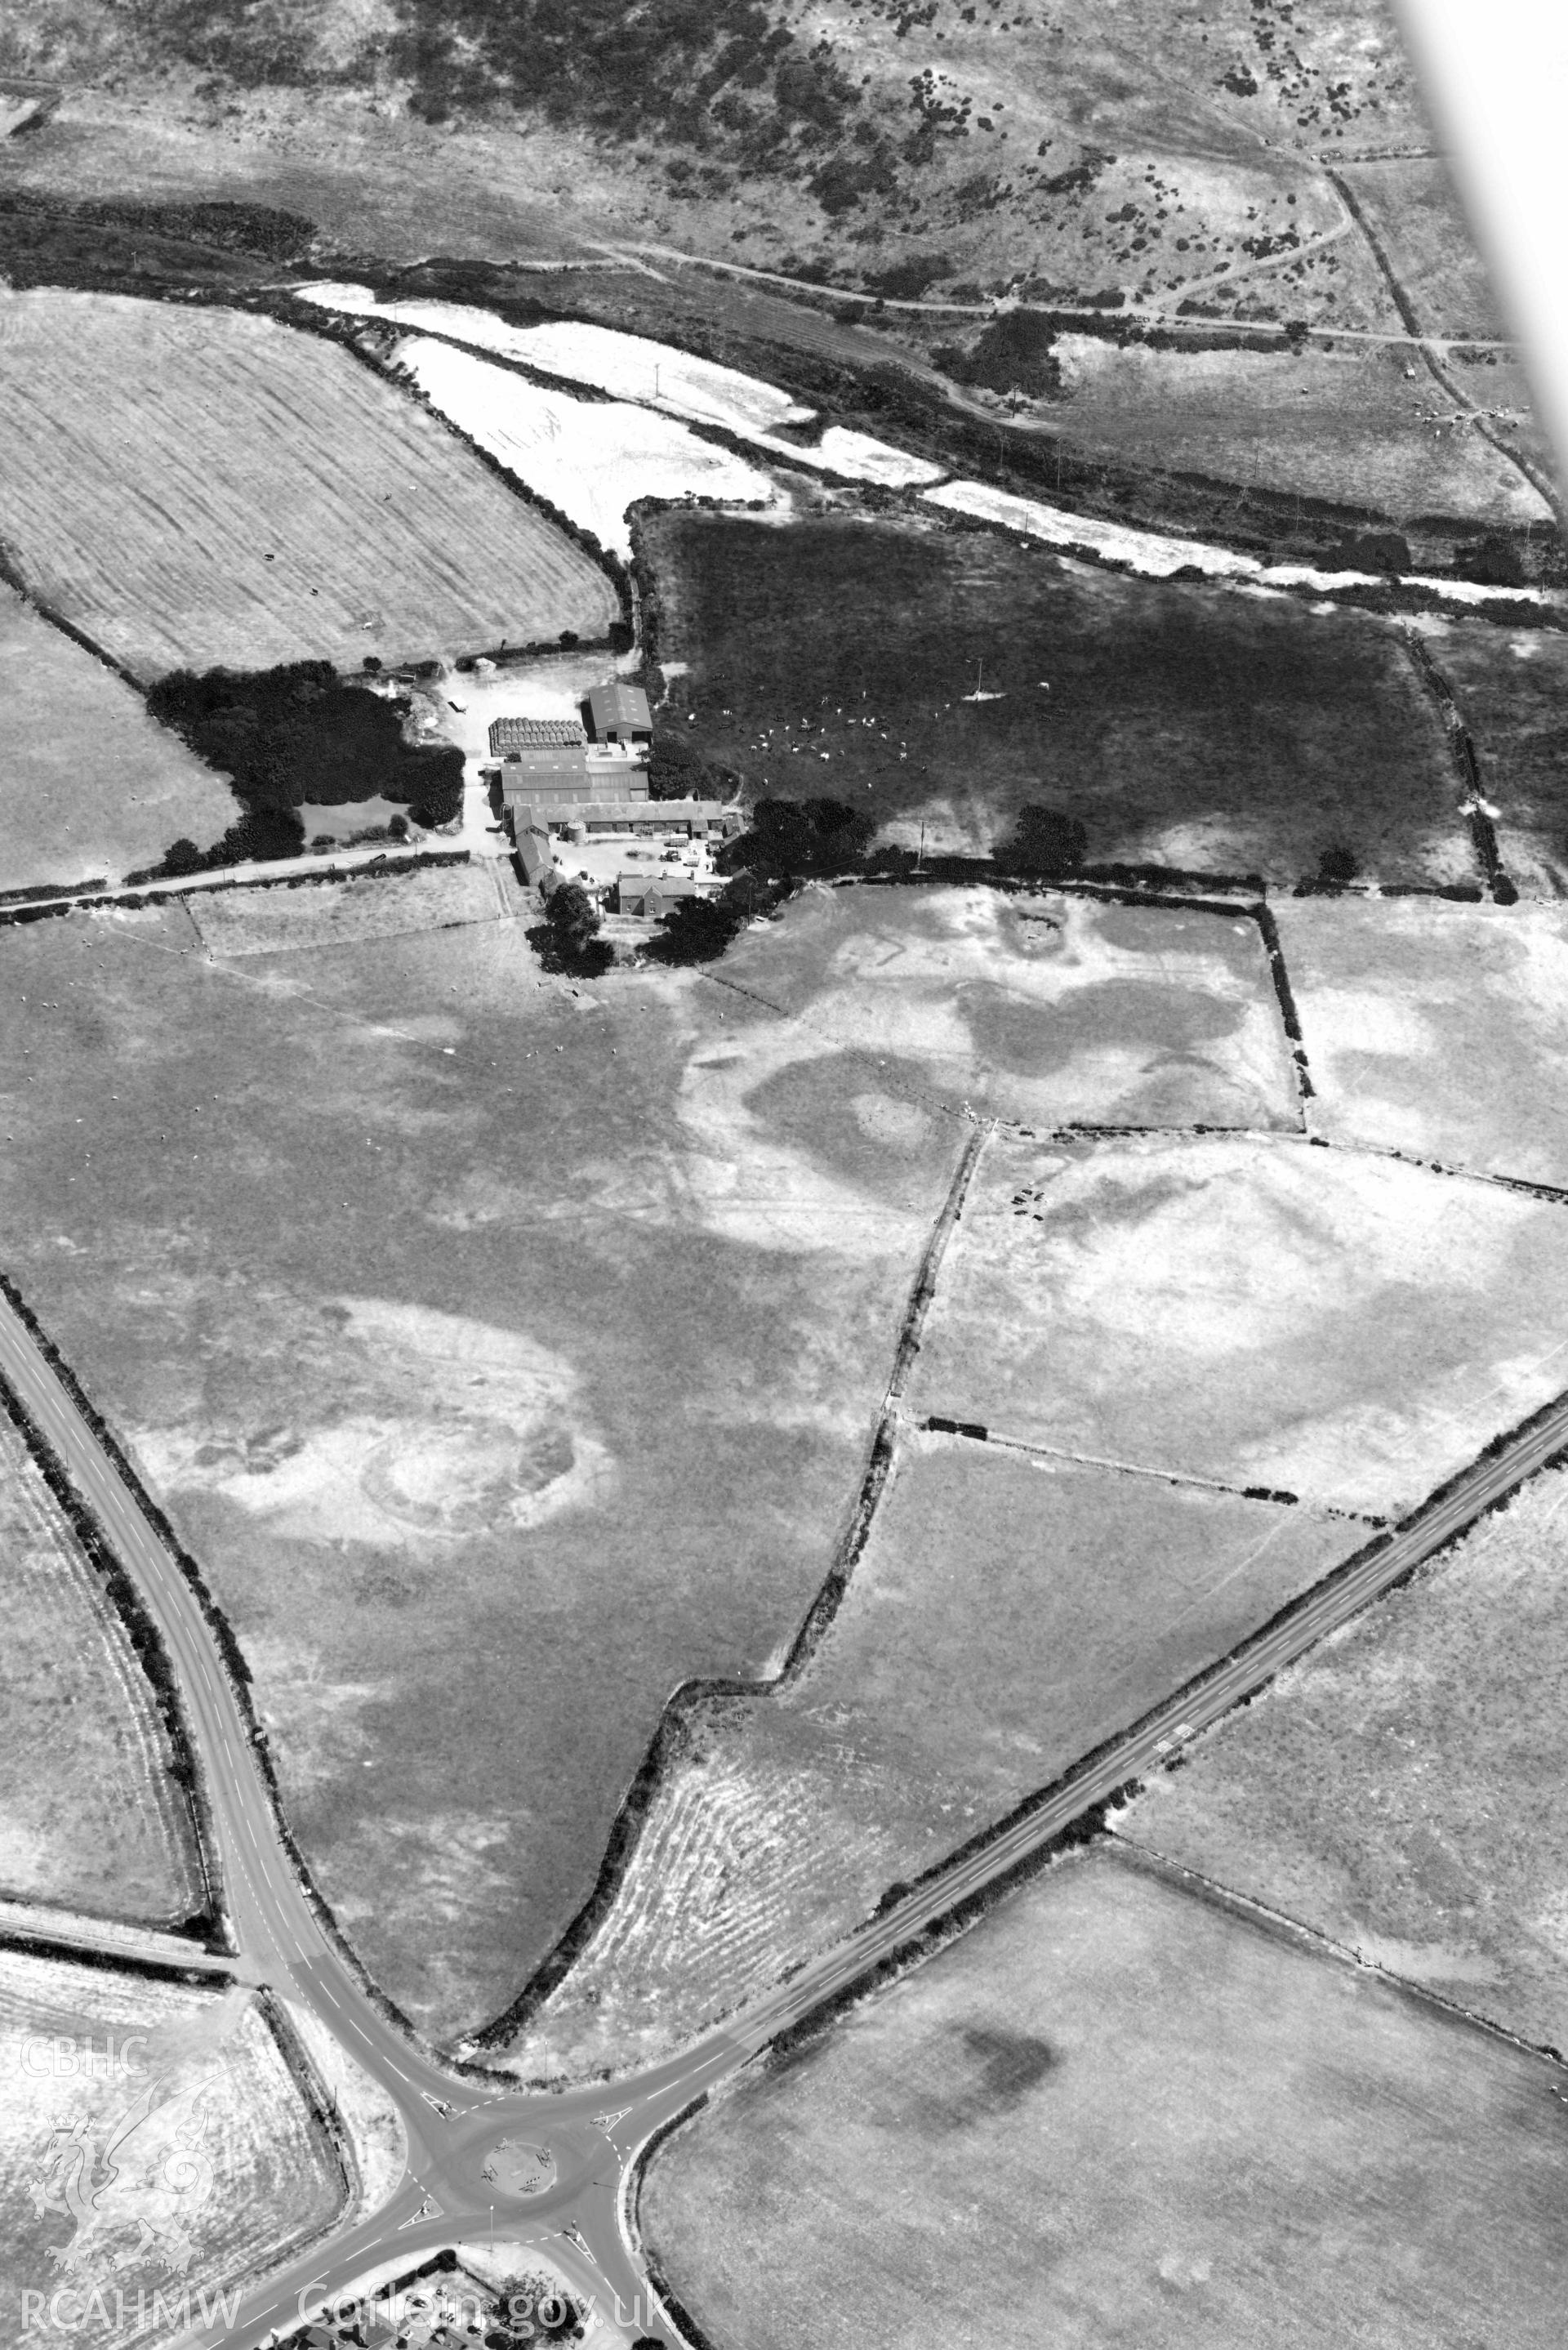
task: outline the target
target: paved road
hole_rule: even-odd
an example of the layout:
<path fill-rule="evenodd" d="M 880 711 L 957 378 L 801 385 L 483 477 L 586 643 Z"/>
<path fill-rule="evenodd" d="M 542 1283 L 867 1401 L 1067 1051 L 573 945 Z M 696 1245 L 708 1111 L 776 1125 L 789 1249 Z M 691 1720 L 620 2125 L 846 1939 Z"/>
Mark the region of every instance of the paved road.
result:
<path fill-rule="evenodd" d="M 313 2011 L 396 2104 L 408 2134 L 408 2170 L 381 2209 L 281 2269 L 245 2296 L 236 2325 L 207 2327 L 187 2337 L 192 2350 L 251 2350 L 374 2267 L 417 2260 L 445 2243 L 535 2240 L 602 2310 L 639 2332 L 680 2340 L 658 2313 L 622 2224 L 622 2197 L 649 2137 L 769 2041 L 1051 1841 L 1096 1803 L 1144 1774 L 1568 1447 L 1568 1397 L 1403 1526 L 1382 1535 L 1241 1651 L 1187 1689 L 1038 1801 L 980 1848 L 963 1854 L 877 1918 L 676 2058 L 616 2082 L 552 2095 L 476 2083 L 442 2066 L 386 2017 L 311 1905 L 291 1864 L 245 1722 L 194 1590 L 19 1313 L 0 1295 L 0 1373 L 61 1463 L 141 1592 L 176 1669 L 208 1796 L 214 1853 L 236 1978 L 274 1988 Z M 508 2202 L 484 2178 L 485 2158 L 504 2137 L 549 2147 L 556 2163 L 554 2186 L 532 2200 Z"/>

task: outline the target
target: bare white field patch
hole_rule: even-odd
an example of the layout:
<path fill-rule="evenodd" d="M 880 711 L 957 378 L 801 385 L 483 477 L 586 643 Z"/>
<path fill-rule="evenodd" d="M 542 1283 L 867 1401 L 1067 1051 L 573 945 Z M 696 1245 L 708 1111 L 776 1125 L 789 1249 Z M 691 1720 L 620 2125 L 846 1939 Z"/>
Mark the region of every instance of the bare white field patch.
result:
<path fill-rule="evenodd" d="M 477 307 L 427 301 L 379 303 L 369 286 L 332 283 L 299 289 L 299 298 L 338 311 L 388 319 L 530 366 L 542 373 L 594 387 L 622 402 L 738 437 L 789 463 L 886 486 L 922 486 L 940 480 L 945 469 L 852 429 L 828 425 L 815 443 L 781 436 L 779 427 L 810 423 L 817 414 L 771 384 L 659 342 L 593 324 L 562 321 L 520 328 Z"/>
<path fill-rule="evenodd" d="M 343 880 L 316 880 L 192 892 L 185 902 L 209 951 L 224 958 L 343 945 L 497 920 L 498 902 L 489 873 L 480 866 L 431 867 Z"/>
<path fill-rule="evenodd" d="M 139 1447 L 158 1479 L 171 1490 L 213 1492 L 295 1541 L 325 1545 L 356 1540 L 396 1546 L 441 1545 L 492 1529 L 527 1530 L 566 1509 L 601 1500 L 609 1468 L 603 1446 L 581 1422 L 576 1378 L 569 1366 L 522 1333 L 389 1300 L 340 1300 L 331 1317 L 338 1328 L 336 1371 L 344 1406 L 336 1420 L 305 1433 L 276 1428 L 260 1441 L 204 1428 L 199 1437 L 178 1428 L 141 1434 Z"/>
<path fill-rule="evenodd" d="M 811 420 L 815 412 L 764 381 L 642 337 L 587 323 L 565 320 L 520 328 L 477 307 L 431 301 L 379 303 L 367 286 L 334 283 L 296 289 L 300 298 L 331 309 L 389 319 L 486 349 L 566 379 L 587 383 L 613 396 L 749 437 Z"/>
<path fill-rule="evenodd" d="M 1490 1184 L 1436 1174 L 1399 1161 L 1276 1139 L 1143 1138 L 1095 1146 L 997 1139 L 989 1147 L 947 1260 L 912 1383 L 911 1404 L 1071 1453 L 1207 1475 L 1239 1487 L 1263 1486 L 1376 1514 L 1400 1513 L 1568 1382 L 1568 1218 L 1561 1207 Z"/>
<path fill-rule="evenodd" d="M 1550 904 L 1460 905 L 1428 899 L 1280 899 L 1275 916 L 1314 1076 L 1313 1124 L 1327 1136 L 1487 1171 L 1568 1186 L 1568 913 Z"/>
<path fill-rule="evenodd" d="M 1125 566 L 1141 576 L 1160 578 L 1191 567 L 1210 577 L 1267 588 L 1311 587 L 1324 591 L 1385 584 L 1375 575 L 1344 571 L 1325 572 L 1305 565 L 1269 565 L 1227 548 L 1105 521 L 1041 500 L 1023 497 L 981 483 L 956 480 L 924 492 L 928 502 L 1071 550 L 1085 551 Z M 1499 598 L 1552 606 L 1560 600 L 1551 590 L 1503 588 L 1426 577 L 1421 584 L 1447 602 L 1479 605 Z"/>
<path fill-rule="evenodd" d="M 8 2341 L 25 2338 L 23 2293 L 71 2286 L 84 2318 L 69 2337 L 87 2350 L 109 2350 L 147 2334 L 136 2318 L 139 2290 L 148 2309 L 158 2288 L 177 2292 L 182 2278 L 210 2287 L 254 2273 L 329 2226 L 344 2204 L 343 2175 L 258 2002 L 248 1991 L 198 1991 L 10 1951 L 0 1952 L 0 2035 L 15 2053 L 0 2109 L 0 2314 Z M 97 2065 L 55 2054 L 57 2043 L 96 2054 Z M 25 2047 L 47 2043 L 47 2062 L 22 2062 Z"/>
<path fill-rule="evenodd" d="M 587 553 L 498 481 L 436 420 L 336 344 L 253 314 L 46 289 L 0 296 L 0 530 L 26 588 L 140 677 L 222 664 L 250 670 L 312 656 L 358 665 L 366 652 L 395 659 L 577 635 L 601 638 L 620 611 L 615 586 Z"/>
<path fill-rule="evenodd" d="M 769 504 L 778 494 L 768 477 L 725 449 L 701 439 L 681 422 L 626 402 L 589 402 L 533 384 L 526 378 L 430 337 L 410 337 L 397 345 L 393 358 L 438 409 L 520 480 L 616 553 L 629 560 L 632 546 L 627 512 L 640 498 L 673 500 L 694 496 L 743 504 Z"/>

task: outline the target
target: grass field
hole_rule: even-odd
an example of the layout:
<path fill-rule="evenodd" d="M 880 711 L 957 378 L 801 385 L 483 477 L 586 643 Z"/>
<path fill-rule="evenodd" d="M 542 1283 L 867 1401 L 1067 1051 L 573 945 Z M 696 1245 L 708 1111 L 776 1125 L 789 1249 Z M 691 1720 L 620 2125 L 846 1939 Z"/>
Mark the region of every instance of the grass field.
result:
<path fill-rule="evenodd" d="M 1414 1980 L 1530 2042 L 1568 2051 L 1568 1854 L 1560 1803 L 1562 1706 L 1568 1678 L 1568 1474 L 1556 1469 L 1538 1478 L 1408 1586 L 1331 1638 L 1196 1748 L 1179 1772 L 1156 1780 L 1117 1823 L 1127 1835 L 1299 1918 L 1395 1974 Z"/>
<path fill-rule="evenodd" d="M 1349 899 L 1279 899 L 1274 912 L 1315 1089 L 1310 1123 L 1334 1140 L 1358 1143 L 1483 1171 L 1568 1186 L 1568 1128 L 1560 1106 L 1568 1057 L 1568 918 L 1555 906 L 1460 906 L 1424 900 L 1380 901 Z"/>
<path fill-rule="evenodd" d="M 164 2324 L 179 2331 L 180 2292 L 189 2284 L 192 2325 L 199 2322 L 199 2295 L 265 2267 L 286 2249 L 326 2230 L 342 2208 L 346 2189 L 338 2161 L 257 2001 L 244 1990 L 215 1994 L 8 1951 L 0 1953 L 0 2044 L 5 2051 L 5 2095 L 0 2105 L 0 2312 L 11 2340 L 47 2338 L 42 2309 L 64 2287 L 61 2316 L 80 2315 L 68 2338 L 93 2350 L 111 2350 L 160 2322 L 154 2293 L 173 2296 Z M 66 2200 L 68 2189 L 90 2208 L 78 2224 Z M 115 2324 L 117 2290 L 130 2323 Z M 144 2327 L 134 2322 L 140 2292 Z"/>
<path fill-rule="evenodd" d="M 1361 1542 L 1364 1531 L 1342 1519 L 1141 1477 L 1119 1476 L 928 1435 L 909 1440 L 840 1611 L 805 1671 L 774 1699 L 712 1701 L 695 1719 L 682 1761 L 662 1789 L 614 1907 L 578 1964 L 509 2053 L 524 2074 L 584 2074 L 659 2058 L 869 1917 L 888 1885 L 919 1875 L 1218 1657 Z"/>
<path fill-rule="evenodd" d="M 1433 1174 L 1395 1160 L 1278 1139 L 1148 1138 L 1102 1145 L 1013 1141 L 996 1137 L 990 1144 L 944 1268 L 910 1389 L 910 1403 L 1058 1451 L 1284 1490 L 1342 1507 L 1397 1516 L 1467 1462 L 1490 1437 L 1542 1406 L 1562 1386 L 1562 1335 L 1568 1308 L 1568 1221 L 1561 1208 L 1491 1184 Z"/>
<path fill-rule="evenodd" d="M 988 531 L 924 521 L 815 516 L 784 528 L 736 518 L 660 515 L 644 526 L 643 544 L 658 590 L 657 651 L 689 664 L 670 695 L 693 747 L 743 774 L 752 791 L 792 797 L 829 791 L 872 816 L 899 840 L 985 854 L 1025 804 L 1049 803 L 1085 823 L 1089 861 L 1147 862 L 1220 873 L 1258 872 L 1282 885 L 1317 873 L 1324 852 L 1342 847 L 1361 871 L 1389 882 L 1470 879 L 1475 868 L 1439 724 L 1391 627 L 1372 617 L 1095 571 Z"/>
<path fill-rule="evenodd" d="M 0 800 L 0 889 L 112 877 L 155 862 L 176 837 L 220 835 L 242 812 L 227 783 L 151 720 L 135 693 L 109 670 L 43 619 L 14 590 L 0 584 L 0 671 L 6 707 L 5 761 Z"/>
<path fill-rule="evenodd" d="M 827 1132 L 826 1097 L 842 1093 L 857 1071 L 898 1069 L 951 1106 L 964 1103 L 1003 1118 L 1085 1123 L 1293 1127 L 1299 1118 L 1294 1081 L 1259 931 L 1245 917 L 1102 904 L 1054 893 L 1006 896 L 989 889 L 870 888 L 806 891 L 763 933 L 744 933 L 725 957 L 722 977 L 788 1016 L 799 1060 L 788 1080 L 801 1132 Z M 801 1094 L 805 1055 L 815 1055 L 811 1099 Z M 740 1003 L 730 1017 L 767 1025 Z"/>
<path fill-rule="evenodd" d="M 372 940 L 496 920 L 502 910 L 492 872 L 482 865 L 454 865 L 290 885 L 192 892 L 185 904 L 202 942 L 213 954 L 227 958 L 363 944 Z"/>
<path fill-rule="evenodd" d="M 1430 635 L 1428 649 L 1451 688 L 1479 755 L 1484 795 L 1498 812 L 1500 843 L 1509 874 L 1524 893 L 1554 899 L 1568 896 L 1568 640 L 1549 631 L 1511 632 L 1455 623 Z"/>
<path fill-rule="evenodd" d="M 1442 159 L 1425 155 L 1345 165 L 1343 172 L 1407 297 L 1423 333 L 1487 339 L 1505 338 L 1517 328 L 1503 312 Z M 1472 390 L 1484 390 L 1488 379 L 1477 376 Z M 1423 371 L 1423 394 L 1434 389 Z"/>
<path fill-rule="evenodd" d="M 738 2350 L 820 2350 L 857 2338 L 903 2350 L 931 2341 L 1050 2343 L 1054 2350 L 1200 2350 L 1223 2343 L 1284 2350 L 1321 2342 L 1415 2350 L 1438 2340 L 1493 2350 L 1547 2350 L 1560 2336 L 1556 2278 L 1568 2247 L 1568 2163 L 1552 2069 L 1249 1917 L 1102 1851 L 1063 1865 L 792 2060 L 771 2062 L 718 2100 L 653 2158 L 641 2199 L 642 2227 L 661 2272 L 706 2334 Z"/>
<path fill-rule="evenodd" d="M 1374 510 L 1399 522 L 1440 516 L 1476 526 L 1550 522 L 1550 509 L 1517 469 L 1469 427 L 1433 426 L 1423 411 L 1450 410 L 1424 369 L 1412 380 L 1408 350 L 1306 345 L 1293 351 L 1168 350 L 1066 333 L 1056 343 L 1062 397 L 1050 407 L 1050 419 L 1083 446 L 1141 465 L 1169 468 Z M 1492 400 L 1496 369 L 1475 372 L 1473 390 Z"/>
<path fill-rule="evenodd" d="M 205 1891 L 183 1791 L 169 1773 L 172 1752 L 142 1669 L 104 1586 L 9 1419 L 0 1419 L 0 1587 L 4 1595 L 7 1637 L 0 1655 L 0 1894 L 159 1925 L 182 1924 L 205 1905 Z"/>
<path fill-rule="evenodd" d="M 336 346 L 255 316 L 87 295 L 36 291 L 5 297 L 0 325 L 0 534 L 28 588 L 140 678 L 221 664 L 249 671 L 314 655 L 356 668 L 367 652 L 392 660 L 577 635 L 601 637 L 620 610 L 614 586 L 581 549 L 501 484 L 441 425 Z"/>
<path fill-rule="evenodd" d="M 915 1268 L 971 1128 L 907 1065 L 867 1068 L 803 1122 L 791 1055 L 810 1074 L 818 1043 L 697 974 L 545 983 L 516 922 L 208 961 L 182 907 L 59 920 L 0 933 L 7 991 L 28 1005 L 0 1039 L 0 1075 L 18 1110 L 2 1178 L 17 1281 L 171 1506 L 251 1659 L 292 1823 L 349 1936 L 386 1990 L 435 2033 L 472 2027 L 508 2004 L 591 1887 L 610 1822 L 674 1686 L 688 1673 L 756 1676 L 775 1661 L 823 1578 L 855 1496 Z"/>

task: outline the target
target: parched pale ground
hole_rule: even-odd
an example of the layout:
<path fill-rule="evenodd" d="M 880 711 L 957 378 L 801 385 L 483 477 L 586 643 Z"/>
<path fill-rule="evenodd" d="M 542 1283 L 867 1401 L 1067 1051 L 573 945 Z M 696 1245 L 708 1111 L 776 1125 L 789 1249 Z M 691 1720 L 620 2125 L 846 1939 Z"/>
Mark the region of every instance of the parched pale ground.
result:
<path fill-rule="evenodd" d="M 407 337 L 397 345 L 393 357 L 435 407 L 530 488 L 628 562 L 632 552 L 628 510 L 641 498 L 678 501 L 690 497 L 769 506 L 780 503 L 773 481 L 728 450 L 705 442 L 682 423 L 621 401 L 587 402 L 535 384 L 514 370 L 498 367 L 431 336 Z M 407 306 L 440 311 L 446 306 Z"/>
<path fill-rule="evenodd" d="M 223 664 L 250 671 L 312 656 L 357 667 L 367 652 L 395 660 L 556 638 L 563 629 L 599 638 L 620 612 L 613 584 L 584 551 L 500 482 L 438 421 L 337 346 L 254 315 L 46 289 L 0 296 L 0 535 L 28 588 L 139 676 Z"/>
<path fill-rule="evenodd" d="M 287 1810 L 323 1887 L 379 1981 L 432 2033 L 468 2031 L 509 2004 L 591 1888 L 611 1821 L 671 1690 L 686 1677 L 776 1671 L 851 1511 L 915 1271 L 968 1137 L 967 1083 L 1038 1081 L 1054 1117 L 1101 1116 L 1125 1099 L 1277 1116 L 1282 1062 L 1255 943 L 1223 920 L 1172 919 L 1163 985 L 1153 922 L 1030 899 L 1061 931 L 1039 931 L 981 892 L 867 892 L 803 905 L 745 941 L 734 972 L 620 974 L 596 985 L 544 980 L 517 921 L 209 958 L 182 904 L 70 918 L 0 934 L 17 1019 L 0 1036 L 4 1211 L 23 1243 L 16 1272 L 96 1400 L 135 1450 L 234 1621 L 278 1760 Z M 326 902 L 317 890 L 222 893 L 202 906 L 260 910 Z M 441 875 L 342 885 L 343 904 L 388 904 Z M 1079 1015 L 1098 1001 L 1112 1045 L 1096 1063 Z M 783 1009 L 760 1000 L 776 951 Z M 888 947 L 908 981 L 875 977 Z"/>
<path fill-rule="evenodd" d="M 1423 899 L 1280 899 L 1273 909 L 1312 1074 L 1311 1127 L 1335 1141 L 1358 1143 L 1482 1171 L 1568 1187 L 1568 910 L 1540 905 L 1454 905 Z"/>
<path fill-rule="evenodd" d="M 498 920 L 503 909 L 491 871 L 482 865 L 457 865 L 364 875 L 351 879 L 192 892 L 184 901 L 204 944 L 213 955 L 228 958 L 286 951 L 355 945 L 371 940 Z"/>
<path fill-rule="evenodd" d="M 79 2294 L 62 2310 L 83 2320 L 68 2338 L 90 2350 L 109 2350 L 149 2334 L 135 2324 L 140 2293 L 150 2322 L 157 2293 L 197 2295 L 259 2271 L 332 2222 L 344 2204 L 343 2175 L 258 2001 L 246 1991 L 215 1993 L 7 1951 L 0 1952 L 0 2045 L 5 2070 L 0 2109 L 0 2314 L 9 2340 L 45 2338 L 23 2324 L 25 2293 Z M 68 2185 L 91 2210 L 79 2227 L 66 2197 Z M 116 2324 L 117 2293 L 123 2293 L 124 2324 Z"/>
<path fill-rule="evenodd" d="M 170 1774 L 171 1750 L 151 1689 L 119 1617 L 12 1421 L 0 1416 L 0 1605 L 5 1629 L 0 1647 L 0 1891 L 7 1898 L 161 1926 L 182 1923 L 203 1906 L 204 1892 L 191 1816 L 179 1783 Z"/>
<path fill-rule="evenodd" d="M 660 2272 L 710 2338 L 743 2350 L 834 2350 L 847 2340 L 912 2350 L 940 2335 L 961 2350 L 1003 2342 L 1095 2350 L 1111 2343 L 1153 2350 L 1288 2350 L 1354 2343 L 1371 2350 L 1425 2350 L 1437 2341 L 1482 2350 L 1548 2350 L 1561 2339 L 1560 2279 L 1568 2251 L 1568 2152 L 1553 2069 L 1264 1924 L 1103 1850 L 1061 1866 L 796 2056 L 746 2076 L 654 2156 L 641 2197 L 641 2225 Z"/>
<path fill-rule="evenodd" d="M 581 2074 L 658 2058 L 858 1925 L 889 1885 L 926 1870 L 1233 1646 L 1364 1540 L 1366 1529 L 1340 1519 L 1145 1477 L 1118 1476 L 918 1435 L 902 1445 L 895 1481 L 839 1612 L 807 1669 L 775 1698 L 713 1702 L 696 1718 L 686 1755 L 660 1793 L 614 1907 L 581 1960 L 508 2054 L 523 2074 Z"/>
<path fill-rule="evenodd" d="M 913 1274 L 971 1128 L 898 1065 L 858 1069 L 807 1128 L 794 1121 L 790 1064 L 816 1045 L 699 973 L 546 983 L 515 921 L 210 962 L 179 906 L 72 918 L 0 934 L 10 999 L 27 1007 L 0 1035 L 7 1228 L 34 1234 L 14 1268 L 47 1326 L 170 1506 L 237 1628 L 278 1762 L 286 1810 L 326 1893 L 378 1981 L 431 2032 L 469 2030 L 508 2003 L 588 1892 L 616 1807 L 674 1686 L 689 1674 L 756 1675 L 774 1669 L 826 1570 L 855 1495 Z"/>
<path fill-rule="evenodd" d="M 1281 1139 L 1158 1138 L 1051 1146 L 999 1136 L 990 1143 L 946 1260 L 909 1392 L 913 1408 L 973 1420 L 1053 1450 L 1293 1492 L 1320 1503 L 1397 1516 L 1563 1387 L 1568 1354 L 1568 1219 L 1560 1206 L 1487 1182 L 1437 1174 L 1394 1159 Z"/>
<path fill-rule="evenodd" d="M 1532 2043 L 1568 2050 L 1568 1846 L 1561 1800 L 1563 1729 L 1568 1690 L 1568 1473 L 1547 1471 L 1417 1579 L 1333 1637 L 1202 1742 L 1179 1771 L 1158 1779 L 1117 1820 L 1125 1835 L 1304 1921 L 1395 1974 L 1412 1979 Z"/>
<path fill-rule="evenodd" d="M 5 707 L 5 762 L 0 775 L 0 889 L 112 878 L 157 861 L 173 839 L 186 836 L 204 845 L 220 836 L 242 811 L 228 782 L 149 717 L 139 697 L 109 669 L 43 619 L 12 588 L 0 582 L 0 696 Z"/>
<path fill-rule="evenodd" d="M 1015 896 L 983 888 L 867 888 L 806 890 L 765 933 L 746 932 L 724 960 L 722 979 L 791 1016 L 802 1053 L 857 1056 L 865 1068 L 915 1064 L 942 1097 L 1003 1118 L 1114 1124 L 1293 1127 L 1299 1120 L 1294 1078 L 1258 927 L 1245 916 L 1126 907 L 1044 891 Z M 740 1003 L 730 1014 L 760 1028 L 764 1017 Z"/>

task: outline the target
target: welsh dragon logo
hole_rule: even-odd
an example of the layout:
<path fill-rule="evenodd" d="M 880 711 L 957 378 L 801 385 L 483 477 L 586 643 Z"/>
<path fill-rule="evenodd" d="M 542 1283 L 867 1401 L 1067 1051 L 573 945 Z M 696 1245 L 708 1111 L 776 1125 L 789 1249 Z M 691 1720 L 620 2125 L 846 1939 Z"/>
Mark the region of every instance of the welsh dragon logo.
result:
<path fill-rule="evenodd" d="M 117 2118 L 105 2122 L 88 2116 L 57 2118 L 43 2156 L 44 2176 L 28 2188 L 36 2214 L 68 2217 L 76 2233 L 50 2254 L 56 2268 L 76 2280 L 159 2263 L 160 2273 L 184 2274 L 194 2257 L 193 2223 L 213 2191 L 214 2166 L 204 2147 L 213 2126 L 210 2083 L 175 2092 L 164 2075 L 154 2078 Z"/>

